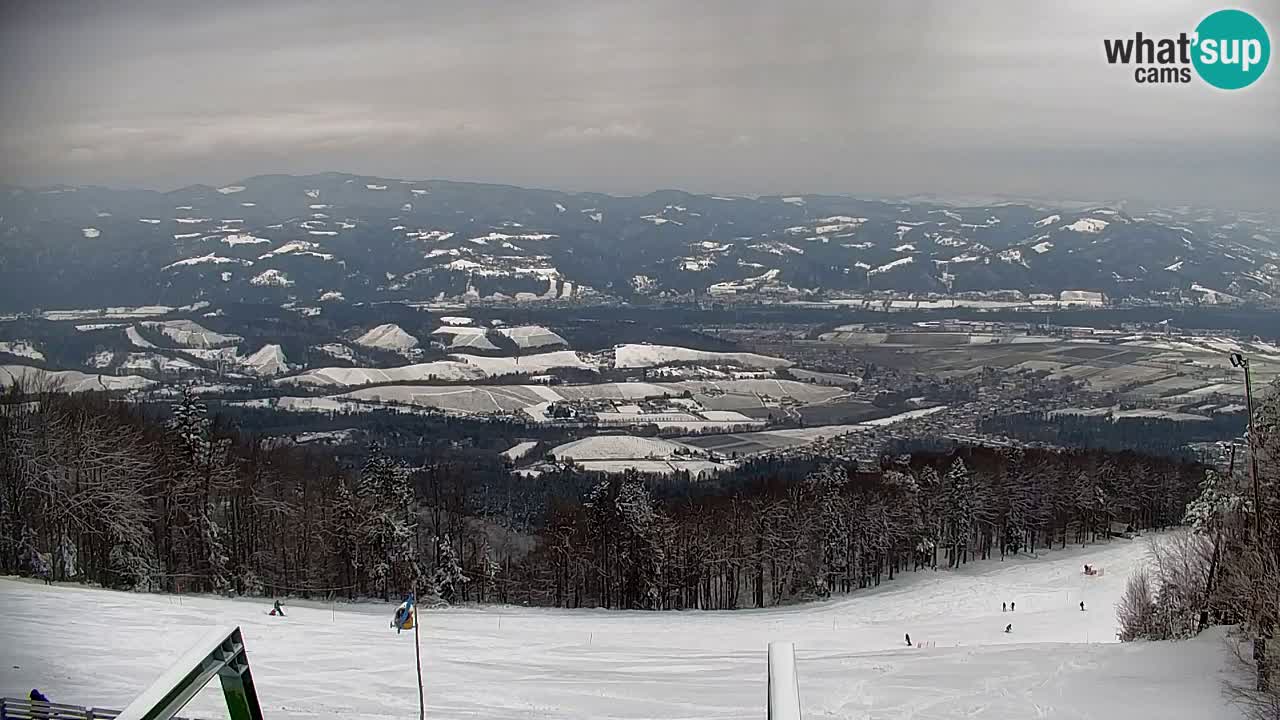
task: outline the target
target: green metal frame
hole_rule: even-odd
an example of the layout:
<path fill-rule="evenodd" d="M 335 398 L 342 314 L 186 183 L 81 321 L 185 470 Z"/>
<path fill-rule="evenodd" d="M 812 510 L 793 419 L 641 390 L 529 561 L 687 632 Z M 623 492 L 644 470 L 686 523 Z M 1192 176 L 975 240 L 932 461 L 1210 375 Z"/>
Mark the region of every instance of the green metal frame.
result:
<path fill-rule="evenodd" d="M 231 720 L 264 720 L 253 680 L 241 632 L 239 627 L 224 627 L 209 632 L 168 670 L 122 711 L 116 720 L 170 720 L 207 684 L 216 676 L 220 682 Z"/>

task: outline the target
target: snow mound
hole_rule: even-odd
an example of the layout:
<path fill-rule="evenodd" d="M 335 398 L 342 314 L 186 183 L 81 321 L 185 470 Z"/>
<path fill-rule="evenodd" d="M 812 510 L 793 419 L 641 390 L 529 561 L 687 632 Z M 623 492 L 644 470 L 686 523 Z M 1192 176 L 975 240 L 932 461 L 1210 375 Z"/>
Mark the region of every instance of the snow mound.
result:
<path fill-rule="evenodd" d="M 419 344 L 418 339 L 409 334 L 397 325 L 393 324 L 383 324 L 370 330 L 353 341 L 357 344 L 367 347 L 400 352 L 414 348 Z"/>
<path fill-rule="evenodd" d="M 82 228 L 82 233 L 85 238 L 91 239 L 99 237 L 101 234 L 100 230 L 92 227 Z"/>
<path fill-rule="evenodd" d="M 736 352 L 716 352 L 696 350 L 683 347 L 641 344 L 624 344 L 616 347 L 614 366 L 618 368 L 642 368 L 680 362 L 696 362 L 732 364 L 768 369 L 792 366 L 791 361 L 752 353 Z"/>
<path fill-rule="evenodd" d="M 262 377 L 269 377 L 287 373 L 290 369 L 286 357 L 280 345 L 276 344 L 267 344 L 252 354 L 240 360 L 241 368 L 250 373 Z"/>
<path fill-rule="evenodd" d="M 558 460 L 571 459 L 575 461 L 600 460 L 671 459 L 682 457 L 705 455 L 705 451 L 676 442 L 661 439 L 622 435 L 611 435 L 586 438 L 557 446 L 550 453 Z"/>
<path fill-rule="evenodd" d="M 26 340 L 17 340 L 13 341 L 6 341 L 0 342 L 0 353 L 5 353 L 34 360 L 41 361 L 45 360 L 45 356 L 35 346 L 32 341 Z"/>

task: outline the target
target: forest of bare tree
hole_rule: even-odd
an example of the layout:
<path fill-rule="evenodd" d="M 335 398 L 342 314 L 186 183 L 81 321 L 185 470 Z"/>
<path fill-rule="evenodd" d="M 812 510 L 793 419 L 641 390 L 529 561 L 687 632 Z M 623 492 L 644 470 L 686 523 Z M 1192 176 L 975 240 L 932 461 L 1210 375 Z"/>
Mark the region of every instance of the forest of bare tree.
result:
<path fill-rule="evenodd" d="M 827 463 L 799 468 L 765 459 L 711 482 L 632 475 L 593 476 L 567 469 L 558 477 L 475 480 L 464 467 L 446 463 L 415 464 L 372 443 L 357 464 L 315 449 L 272 446 L 221 421 L 190 393 L 168 409 L 123 402 L 92 394 L 14 391 L 0 408 L 0 572 L 36 574 L 127 589 L 277 595 L 390 598 L 414 589 L 450 602 L 515 602 L 549 606 L 666 609 L 759 607 L 852 592 L 913 572 L 1104 539 L 1125 528 L 1158 528 L 1179 524 L 1205 473 L 1199 466 L 1130 453 L 964 448 L 953 453 L 883 458 L 878 469 Z"/>

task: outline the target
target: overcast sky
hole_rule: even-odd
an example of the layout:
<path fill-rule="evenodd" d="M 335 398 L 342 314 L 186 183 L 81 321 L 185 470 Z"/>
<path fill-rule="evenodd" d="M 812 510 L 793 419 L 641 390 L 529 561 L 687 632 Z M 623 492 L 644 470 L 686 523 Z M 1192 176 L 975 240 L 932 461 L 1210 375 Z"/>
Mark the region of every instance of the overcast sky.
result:
<path fill-rule="evenodd" d="M 1104 63 L 1102 38 L 1190 32 L 1204 15 L 1225 5 L 1189 0 L 797 1 L 722 0 L 438 1 L 106 2 L 0 2 L 0 181 L 36 184 L 59 182 L 171 188 L 194 182 L 222 183 L 261 173 L 335 170 L 416 179 L 441 178 L 628 193 L 667 188 L 740 193 L 832 192 L 868 195 L 1005 195 L 1094 200 L 1130 199 L 1276 209 L 1280 181 L 1280 60 L 1248 90 L 1227 93 L 1203 85 L 1135 85 L 1131 70 Z M 1280 36 L 1280 3 L 1237 0 L 1228 5 L 1250 10 Z"/>

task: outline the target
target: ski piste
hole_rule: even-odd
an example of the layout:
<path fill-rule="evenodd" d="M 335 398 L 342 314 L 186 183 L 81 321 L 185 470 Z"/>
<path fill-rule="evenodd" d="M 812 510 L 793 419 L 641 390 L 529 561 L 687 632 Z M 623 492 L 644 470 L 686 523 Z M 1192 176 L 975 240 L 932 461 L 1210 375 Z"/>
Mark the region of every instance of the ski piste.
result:
<path fill-rule="evenodd" d="M 1231 720 L 1216 677 L 1229 661 L 1220 634 L 1178 643 L 1117 644 L 1113 608 L 1130 571 L 1148 558 L 1146 541 L 1116 541 L 1103 545 L 1041 552 L 1039 557 L 973 565 L 963 570 L 930 572 L 835 601 L 743 612 L 585 611 L 514 607 L 417 608 L 427 718 L 555 716 L 561 718 L 761 717 L 764 711 L 768 643 L 792 642 L 802 708 L 810 717 L 822 709 L 841 715 L 963 717 L 962 708 L 983 705 L 991 717 L 1035 717 L 1035 707 L 1086 717 L 1113 717 L 1123 696 L 1126 720 Z M 135 699 L 140 688 L 166 671 L 205 627 L 239 625 L 265 715 L 273 720 L 362 715 L 408 717 L 417 712 L 414 648 L 388 625 L 401 602 L 339 605 L 296 598 L 285 601 L 286 618 L 268 616 L 262 600 L 187 595 L 179 606 L 174 597 L 0 579 L 0 643 L 8 660 L 0 672 L 0 695 L 22 696 L 37 686 L 55 702 L 123 708 Z M 219 694 L 197 693 L 181 715 L 214 718 L 227 711 Z M 102 670 L 107 647 L 146 648 L 148 652 L 115 652 L 110 673 Z M 1016 597 L 1017 617 L 1000 613 L 1000 601 Z M 1084 576 L 1084 563 L 1109 569 L 1103 577 Z M 920 692 L 921 678 L 929 678 L 929 693 Z M 993 685 L 991 678 L 1018 678 Z"/>

